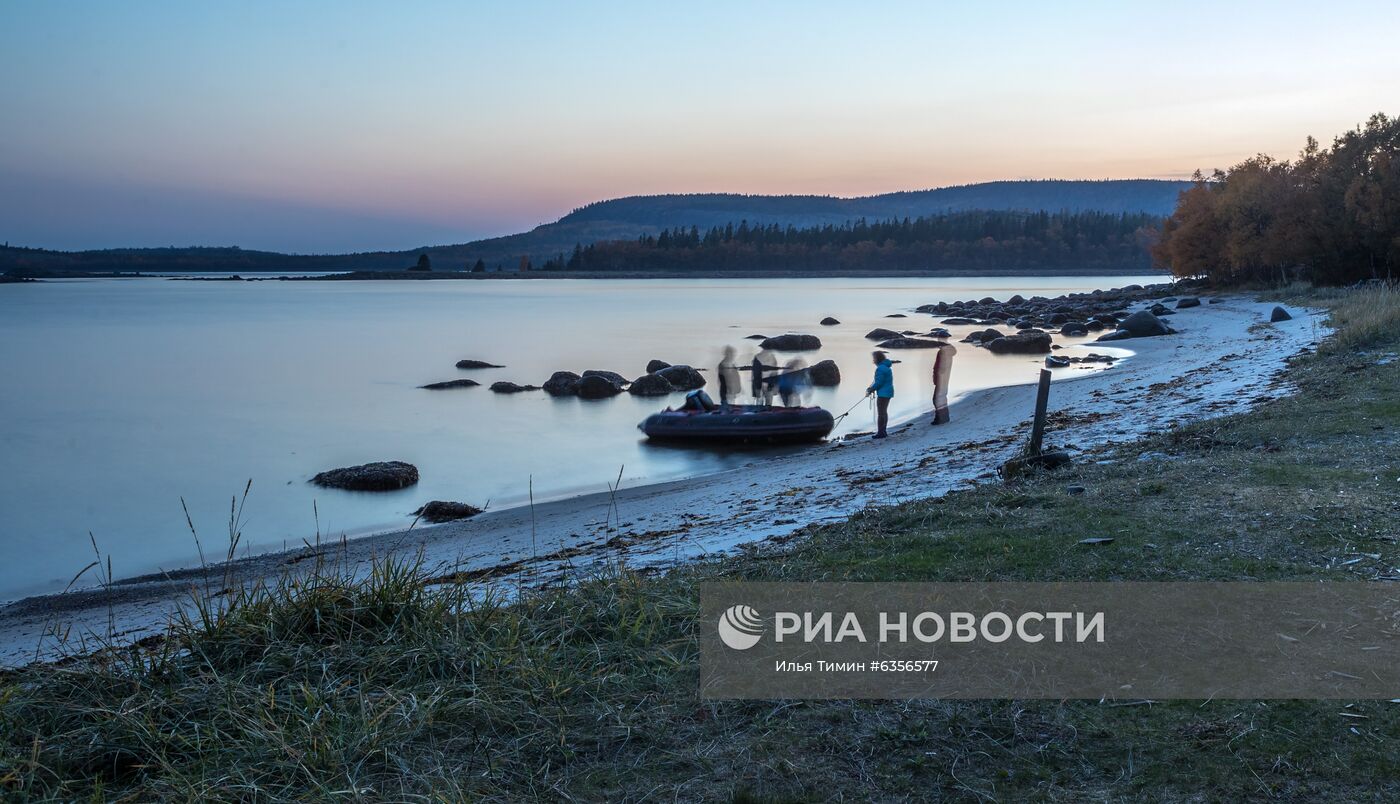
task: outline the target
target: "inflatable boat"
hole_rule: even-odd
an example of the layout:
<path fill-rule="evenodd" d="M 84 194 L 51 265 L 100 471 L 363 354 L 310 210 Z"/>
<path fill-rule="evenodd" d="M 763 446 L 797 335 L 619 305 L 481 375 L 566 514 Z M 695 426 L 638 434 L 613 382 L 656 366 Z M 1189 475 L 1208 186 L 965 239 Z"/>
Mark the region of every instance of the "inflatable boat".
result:
<path fill-rule="evenodd" d="M 821 407 L 805 407 L 797 408 L 743 405 L 718 406 L 712 404 L 695 404 L 695 398 L 689 397 L 685 406 L 679 409 L 668 409 L 650 416 L 637 426 L 648 438 L 660 440 L 756 443 L 791 443 L 819 441 L 827 436 L 834 427 L 834 416 Z"/>

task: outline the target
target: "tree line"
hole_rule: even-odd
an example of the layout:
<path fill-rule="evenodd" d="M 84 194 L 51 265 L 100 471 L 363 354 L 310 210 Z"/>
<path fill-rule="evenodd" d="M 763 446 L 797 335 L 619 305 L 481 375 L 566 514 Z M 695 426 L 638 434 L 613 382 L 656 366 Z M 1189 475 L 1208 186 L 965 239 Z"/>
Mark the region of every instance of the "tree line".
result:
<path fill-rule="evenodd" d="M 1204 277 L 1224 283 L 1307 280 L 1323 284 L 1341 284 L 1377 278 L 1390 279 L 1400 274 L 1400 121 L 1377 113 L 1364 124 L 1335 138 L 1330 148 L 1323 148 L 1311 136 L 1295 161 L 1281 161 L 1263 154 L 1207 176 L 1197 171 L 1193 186 L 1181 193 L 1175 210 L 1164 222 L 1161 238 L 1152 251 L 1155 263 L 1181 277 Z"/>
<path fill-rule="evenodd" d="M 540 266 L 545 271 L 610 272 L 614 271 L 671 272 L 822 270 L 1055 269 L 1144 270 L 1151 266 L 1148 251 L 1161 218 L 1147 213 L 969 211 L 930 216 L 870 221 L 863 218 L 845 223 L 798 228 L 792 225 L 751 225 L 745 220 L 702 230 L 696 226 L 667 228 L 632 239 L 577 244 L 570 254 L 558 254 Z"/>

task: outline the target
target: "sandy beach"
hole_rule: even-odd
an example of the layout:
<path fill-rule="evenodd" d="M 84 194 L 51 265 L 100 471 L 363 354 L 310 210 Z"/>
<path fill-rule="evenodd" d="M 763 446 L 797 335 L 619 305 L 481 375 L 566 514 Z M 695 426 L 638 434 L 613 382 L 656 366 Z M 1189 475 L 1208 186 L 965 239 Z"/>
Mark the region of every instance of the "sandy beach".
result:
<path fill-rule="evenodd" d="M 786 540 L 810 525 L 840 520 L 866 507 L 936 496 L 967 484 L 995 479 L 995 468 L 1022 446 L 1028 429 L 1036 389 L 1030 384 L 979 391 L 954 404 L 951 425 L 930 428 L 927 417 L 899 423 L 885 442 L 858 437 L 778 457 L 759 457 L 742 468 L 672 482 L 607 490 L 607 479 L 599 478 L 600 492 L 529 506 L 489 511 L 470 520 L 387 533 L 237 561 L 230 565 L 180 571 L 117 582 L 106 588 L 24 599 L 0 609 L 0 664 L 12 666 L 56 657 L 64 650 L 55 634 L 65 634 L 68 651 L 80 647 L 85 634 L 111 635 L 133 641 L 160 632 L 170 614 L 194 593 L 217 592 L 227 583 L 244 583 L 313 565 L 315 557 L 359 568 L 384 555 L 420 556 L 432 575 L 507 589 L 554 581 L 612 564 L 658 568 L 708 554 Z M 1047 446 L 1069 450 L 1079 461 L 1096 460 L 1095 448 L 1132 439 L 1186 420 L 1238 412 L 1259 401 L 1287 393 L 1286 359 L 1314 345 L 1327 332 L 1316 312 L 1292 308 L 1293 320 L 1269 324 L 1273 302 L 1231 295 L 1171 317 L 1178 334 L 1113 343 L 1134 353 L 1110 369 L 1057 380 L 1052 387 Z M 847 382 L 865 382 L 865 375 L 853 371 Z M 1169 460 L 1168 456 L 1145 454 L 1138 460 Z"/>

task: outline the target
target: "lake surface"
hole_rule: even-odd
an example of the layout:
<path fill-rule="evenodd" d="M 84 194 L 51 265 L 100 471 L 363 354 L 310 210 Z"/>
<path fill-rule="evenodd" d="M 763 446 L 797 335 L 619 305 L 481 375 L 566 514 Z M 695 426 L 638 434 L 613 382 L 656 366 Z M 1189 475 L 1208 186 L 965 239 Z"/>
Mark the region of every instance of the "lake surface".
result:
<path fill-rule="evenodd" d="M 223 555 L 231 500 L 253 481 L 244 514 L 244 553 L 298 546 L 304 541 L 406 527 L 423 501 L 442 499 L 502 507 L 563 496 L 603 490 L 621 474 L 625 485 L 701 474 L 764 459 L 767 454 L 649 446 L 635 427 L 646 415 L 682 399 L 620 397 L 607 400 L 554 399 L 540 391 L 502 396 L 486 389 L 496 379 L 539 385 L 555 370 L 607 369 L 636 378 L 652 358 L 704 367 L 711 382 L 723 345 L 736 346 L 742 363 L 753 357 L 753 333 L 809 332 L 825 344 L 806 360 L 835 359 L 844 377 L 838 389 L 814 389 L 807 401 L 839 413 L 860 402 L 872 370 L 865 333 L 875 327 L 927 331 L 938 319 L 911 312 L 919 304 L 994 296 L 1046 296 L 1159 280 L 1156 276 L 1095 277 L 712 280 L 574 280 L 237 282 L 107 279 L 0 285 L 0 552 L 0 600 L 62 589 L 93 557 L 90 532 L 118 578 L 199 563 L 182 506 L 183 498 L 210 558 Z M 422 482 L 408 490 L 378 494 L 319 489 L 307 481 L 321 470 L 378 460 L 405 460 L 418 466 Z M 1033 381 L 1042 361 L 960 346 L 952 381 L 955 398 L 977 389 Z M 897 353 L 895 421 L 928 411 L 930 353 L 915 350 Z M 479 380 L 481 387 L 443 391 L 420 390 L 417 385 L 461 377 Z M 862 402 L 837 431 L 871 430 L 873 414 Z M 507 368 L 467 372 L 453 366 L 464 357 L 505 364 Z M 825 315 L 841 319 L 840 326 L 818 326 Z M 1087 349 L 1059 337 L 1070 353 Z M 951 327 L 955 340 L 974 327 Z"/>

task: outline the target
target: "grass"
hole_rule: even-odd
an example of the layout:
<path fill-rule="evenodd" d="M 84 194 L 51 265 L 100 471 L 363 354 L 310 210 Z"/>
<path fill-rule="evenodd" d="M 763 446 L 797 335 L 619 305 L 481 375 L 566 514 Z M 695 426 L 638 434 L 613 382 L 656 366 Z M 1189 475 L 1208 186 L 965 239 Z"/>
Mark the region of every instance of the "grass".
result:
<path fill-rule="evenodd" d="M 1400 706 L 1381 702 L 1183 701 L 1133 707 L 1082 701 L 704 702 L 697 698 L 694 583 L 717 576 L 769 580 L 1375 579 L 1400 567 L 1400 362 L 1384 358 L 1400 348 L 1400 306 L 1394 289 L 1372 288 L 1312 295 L 1329 306 L 1341 331 L 1316 355 L 1295 359 L 1289 378 L 1297 392 L 1246 414 L 1187 425 L 1052 473 L 862 513 L 787 544 L 657 577 L 618 571 L 506 605 L 469 585 L 428 585 L 413 562 L 383 561 L 369 579 L 352 579 L 333 566 L 242 591 L 190 612 L 165 639 L 52 666 L 26 668 L 0 680 L 0 793 L 12 800 L 377 800 L 666 799 L 731 801 L 884 800 L 1393 800 L 1400 796 Z M 1107 535 L 1116 541 L 1090 550 L 1075 545 L 1079 538 Z"/>

